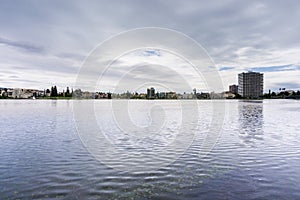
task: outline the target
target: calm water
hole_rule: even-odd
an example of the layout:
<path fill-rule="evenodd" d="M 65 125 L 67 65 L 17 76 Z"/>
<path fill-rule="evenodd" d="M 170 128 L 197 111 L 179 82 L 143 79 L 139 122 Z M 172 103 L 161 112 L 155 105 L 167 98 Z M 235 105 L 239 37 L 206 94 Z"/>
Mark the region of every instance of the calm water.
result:
<path fill-rule="evenodd" d="M 80 101 L 80 103 L 72 101 L 6 100 L 0 100 L 0 199 L 300 199 L 300 128 L 299 124 L 300 114 L 300 101 L 292 100 L 268 100 L 251 102 L 235 101 L 215 101 L 225 112 L 221 131 L 216 136 L 215 144 L 208 154 L 203 154 L 203 145 L 214 117 L 213 113 L 222 116 L 218 109 L 213 110 L 211 101 L 198 101 L 197 121 L 190 120 L 183 130 L 186 134 L 195 133 L 194 137 L 189 147 L 177 160 L 156 169 L 140 171 L 134 169 L 144 162 L 152 163 L 146 157 L 155 153 L 153 149 L 165 146 L 175 139 L 182 124 L 183 113 L 192 115 L 196 112 L 193 106 L 178 107 L 178 101 L 131 101 L 126 108 L 130 114 L 129 119 L 138 129 L 128 129 L 124 127 L 128 121 L 119 121 L 118 127 L 113 121 L 122 119 L 122 108 L 115 104 L 116 111 L 113 116 L 109 108 L 111 101 Z M 93 104 L 97 126 L 106 134 L 106 140 L 111 142 L 115 146 L 120 149 L 121 155 L 115 155 L 111 157 L 112 163 L 102 162 L 84 146 L 82 140 L 85 133 L 78 134 L 76 125 L 88 123 L 91 118 L 84 110 L 85 105 Z M 176 153 L 170 152 L 163 155 L 158 153 L 156 156 L 166 161 Z M 81 115 L 74 118 L 74 105 L 83 107 Z M 128 155 L 145 155 L 145 160 L 136 160 Z M 131 135 L 127 130 L 141 130 Z M 130 166 L 129 171 L 120 170 L 124 166 Z M 91 130 L 87 124 L 86 131 L 87 136 Z M 127 129 L 126 135 L 118 129 Z M 156 123 L 153 129 L 146 129 Z M 126 162 L 119 162 L 127 156 Z M 103 151 L 100 140 L 99 149 Z M 193 104 L 190 100 L 186 105 Z"/>

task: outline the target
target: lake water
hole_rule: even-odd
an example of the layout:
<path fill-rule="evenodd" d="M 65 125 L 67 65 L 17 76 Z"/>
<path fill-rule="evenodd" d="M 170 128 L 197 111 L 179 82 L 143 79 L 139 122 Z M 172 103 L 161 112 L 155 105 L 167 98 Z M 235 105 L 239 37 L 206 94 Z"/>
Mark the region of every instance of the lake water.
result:
<path fill-rule="evenodd" d="M 290 100 L 240 101 L 236 100 L 194 101 L 166 101 L 84 100 L 80 101 L 70 100 L 0 100 L 0 199 L 300 199 L 300 101 Z"/>

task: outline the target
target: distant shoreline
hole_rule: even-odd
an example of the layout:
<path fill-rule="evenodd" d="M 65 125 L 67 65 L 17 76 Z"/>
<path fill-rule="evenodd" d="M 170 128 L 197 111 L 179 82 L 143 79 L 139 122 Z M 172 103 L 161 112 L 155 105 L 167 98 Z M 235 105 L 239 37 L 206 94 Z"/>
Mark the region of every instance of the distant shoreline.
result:
<path fill-rule="evenodd" d="M 98 100 L 102 101 L 115 100 L 133 100 L 142 101 L 140 100 L 149 101 L 172 101 L 177 100 L 181 101 L 181 100 L 185 101 L 186 100 L 191 101 L 195 100 L 200 101 L 206 100 L 204 101 L 211 100 L 229 100 L 248 101 L 253 101 L 272 100 L 280 100 L 284 99 L 289 100 L 300 100 L 300 98 L 298 97 L 296 98 L 271 98 L 253 99 L 246 99 L 239 98 L 241 99 L 237 99 L 231 98 L 233 99 L 228 98 L 224 98 L 206 99 L 124 99 L 120 98 L 104 99 L 97 99 L 79 98 L 39 98 L 35 99 L 27 98 L 0 98 L 0 102 L 2 100 L 16 100 L 20 101 L 25 100 L 33 100 L 31 101 L 39 100 L 37 101 L 46 100 L 44 101 L 53 100 L 93 100 L 99 101 Z"/>

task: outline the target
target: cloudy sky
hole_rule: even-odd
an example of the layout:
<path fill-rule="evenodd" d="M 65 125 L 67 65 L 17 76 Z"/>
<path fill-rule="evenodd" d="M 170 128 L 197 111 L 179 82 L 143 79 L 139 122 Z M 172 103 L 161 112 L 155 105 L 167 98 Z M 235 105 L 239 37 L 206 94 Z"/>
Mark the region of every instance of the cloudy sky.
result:
<path fill-rule="evenodd" d="M 292 89 L 300 89 L 300 22 L 300 2 L 284 0 L 280 1 L 237 1 L 233 0 L 215 1 L 182 1 L 167 0 L 155 1 L 137 0 L 115 1 L 111 0 L 105 1 L 82 1 L 54 0 L 28 1 L 2 0 L 0 6 L 0 87 L 48 88 L 56 84 L 61 90 L 67 86 L 74 86 L 78 72 L 91 52 L 104 41 L 119 33 L 133 29 L 145 27 L 158 27 L 170 29 L 183 33 L 194 40 L 202 46 L 213 61 L 222 79 L 225 90 L 229 84 L 237 83 L 237 74 L 249 70 L 265 73 L 265 92 L 269 89 L 276 90 L 281 87 Z M 173 66 L 177 74 L 185 74 L 191 86 L 204 91 L 203 81 L 195 77 L 190 79 L 191 71 L 187 63 L 165 51 L 157 49 L 146 49 L 120 56 L 103 83 L 100 80 L 99 90 L 114 90 L 117 82 L 124 77 L 120 72 L 126 71 L 126 66 L 130 65 L 139 66 L 137 70 L 131 74 L 130 79 L 133 86 L 135 79 L 142 79 L 147 83 L 153 84 L 151 77 L 159 76 L 166 80 L 171 69 L 167 70 L 163 68 Z M 142 87 L 139 81 L 136 89 Z"/>

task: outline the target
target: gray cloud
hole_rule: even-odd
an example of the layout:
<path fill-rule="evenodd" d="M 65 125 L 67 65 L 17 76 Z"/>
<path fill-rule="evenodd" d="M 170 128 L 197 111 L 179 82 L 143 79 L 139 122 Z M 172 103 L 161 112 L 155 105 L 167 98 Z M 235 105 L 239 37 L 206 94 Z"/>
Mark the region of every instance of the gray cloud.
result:
<path fill-rule="evenodd" d="M 14 41 L 3 38 L 0 37 L 0 45 L 3 44 L 1 45 L 6 45 L 10 47 L 14 47 L 20 49 L 20 50 L 24 50 L 28 52 L 37 53 L 42 53 L 44 52 L 44 48 L 38 46 L 27 44 L 28 43 Z"/>
<path fill-rule="evenodd" d="M 9 76 L 9 78 L 16 79 L 20 78 L 18 77 L 20 76 L 13 75 L 11 76 Z"/>
<path fill-rule="evenodd" d="M 156 88 L 162 91 L 174 91 L 183 92 L 188 91 L 189 93 L 193 89 L 189 86 L 187 81 L 179 74 L 171 68 L 153 64 L 145 63 L 140 65 L 136 66 L 126 73 L 117 84 L 116 92 L 120 92 L 128 90 L 126 89 L 131 89 L 131 91 L 135 90 L 140 87 L 145 88 L 152 86 L 156 86 Z"/>
<path fill-rule="evenodd" d="M 300 84 L 298 83 L 284 82 L 280 82 L 275 84 L 274 85 L 274 90 L 278 89 L 277 90 L 279 89 L 277 88 L 284 88 L 291 89 L 300 90 Z"/>
<path fill-rule="evenodd" d="M 5 1 L 1 3 L 0 12 L 0 54 L 1 70 L 20 73 L 24 70 L 31 70 L 37 73 L 54 72 L 61 73 L 63 77 L 67 74 L 75 77 L 84 59 L 97 45 L 113 35 L 129 29 L 143 27 L 163 27 L 173 29 L 184 33 L 191 37 L 205 48 L 214 61 L 219 66 L 229 66 L 233 69 L 223 68 L 223 72 L 236 71 L 237 74 L 241 70 L 251 68 L 268 72 L 272 66 L 293 65 L 299 63 L 300 43 L 299 33 L 300 25 L 297 21 L 300 17 L 300 2 L 290 0 L 260 1 L 241 1 L 237 0 L 213 1 L 179 1 L 164 0 L 144 1 L 130 0 L 125 3 L 121 0 L 85 1 L 32 1 Z M 299 73 L 300 69 L 294 69 L 295 73 Z M 277 68 L 278 72 L 286 69 Z M 11 78 L 12 86 L 14 82 Z M 15 86 L 19 86 L 16 81 Z"/>

